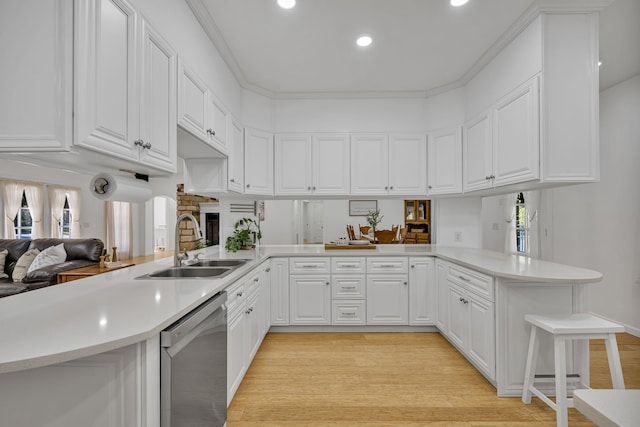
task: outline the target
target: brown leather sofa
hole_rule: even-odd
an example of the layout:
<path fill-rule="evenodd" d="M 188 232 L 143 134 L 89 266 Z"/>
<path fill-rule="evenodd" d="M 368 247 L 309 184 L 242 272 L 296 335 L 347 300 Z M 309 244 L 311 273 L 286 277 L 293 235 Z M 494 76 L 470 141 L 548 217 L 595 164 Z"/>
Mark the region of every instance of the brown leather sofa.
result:
<path fill-rule="evenodd" d="M 99 263 L 100 257 L 103 253 L 104 245 L 100 239 L 91 238 L 83 239 L 65 239 L 43 238 L 30 240 L 8 239 L 0 239 L 0 251 L 7 249 L 8 253 L 5 261 L 4 272 L 10 276 L 5 279 L 0 279 L 0 297 L 12 295 L 56 284 L 58 273 Z M 41 251 L 49 247 L 63 243 L 67 256 L 66 261 L 34 270 L 28 273 L 21 282 L 13 282 L 12 274 L 17 261 L 26 251 L 36 248 Z"/>

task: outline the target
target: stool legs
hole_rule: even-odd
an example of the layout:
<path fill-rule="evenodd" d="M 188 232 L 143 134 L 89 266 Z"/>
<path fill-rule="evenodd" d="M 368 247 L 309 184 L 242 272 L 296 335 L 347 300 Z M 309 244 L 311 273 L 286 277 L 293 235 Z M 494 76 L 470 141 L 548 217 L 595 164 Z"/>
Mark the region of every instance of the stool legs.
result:
<path fill-rule="evenodd" d="M 558 427 L 568 427 L 568 406 L 567 391 L 566 368 L 566 342 L 563 336 L 556 335 L 554 338 L 554 352 L 555 374 L 556 401 L 555 405 L 557 424 Z"/>
<path fill-rule="evenodd" d="M 623 378 L 621 364 L 617 345 L 617 341 L 615 333 L 609 333 L 605 341 L 606 348 L 610 371 L 613 387 L 615 389 L 625 389 L 624 379 Z"/>
<path fill-rule="evenodd" d="M 522 394 L 522 401 L 526 404 L 531 404 L 532 394 L 530 387 L 533 385 L 535 378 L 535 372 L 537 359 L 538 355 L 539 341 L 537 333 L 538 328 L 532 324 L 531 328 L 529 345 L 528 350 Z"/>

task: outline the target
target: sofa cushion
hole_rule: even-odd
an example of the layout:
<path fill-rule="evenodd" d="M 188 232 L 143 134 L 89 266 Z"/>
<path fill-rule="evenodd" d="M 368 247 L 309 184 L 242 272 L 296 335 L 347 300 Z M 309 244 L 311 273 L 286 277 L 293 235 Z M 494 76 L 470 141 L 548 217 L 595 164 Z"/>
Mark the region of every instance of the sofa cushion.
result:
<path fill-rule="evenodd" d="M 30 240 L 11 239 L 0 239 L 0 250 L 8 249 L 8 254 L 5 261 L 4 272 L 11 276 L 14 266 L 16 262 L 20 257 L 24 253 L 28 250 L 31 242 Z"/>
<path fill-rule="evenodd" d="M 76 260 L 83 259 L 95 262 L 99 262 L 104 246 L 103 242 L 99 239 L 92 238 L 80 239 L 66 239 L 44 238 L 39 238 L 31 241 L 29 249 L 33 249 L 36 248 L 42 251 L 47 248 L 62 243 L 67 254 L 67 260 Z"/>
<path fill-rule="evenodd" d="M 36 257 L 40 252 L 38 249 L 31 249 L 24 253 L 18 260 L 13 270 L 12 276 L 13 282 L 21 282 L 26 275 L 28 268 Z"/>
<path fill-rule="evenodd" d="M 27 270 L 27 273 L 32 272 L 31 271 L 45 267 L 49 265 L 58 264 L 63 262 L 67 259 L 67 254 L 64 248 L 64 244 L 60 243 L 59 245 L 51 246 L 45 249 L 37 255 Z"/>
<path fill-rule="evenodd" d="M 4 272 L 6 258 L 8 254 L 8 249 L 3 249 L 5 250 L 0 251 L 0 279 L 5 279 L 9 277 L 9 275 L 8 274 Z"/>

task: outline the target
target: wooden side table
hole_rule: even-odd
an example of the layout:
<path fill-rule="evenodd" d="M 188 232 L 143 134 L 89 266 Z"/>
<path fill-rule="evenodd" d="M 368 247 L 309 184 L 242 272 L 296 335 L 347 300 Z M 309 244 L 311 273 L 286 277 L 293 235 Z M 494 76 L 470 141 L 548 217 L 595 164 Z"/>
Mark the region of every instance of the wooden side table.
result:
<path fill-rule="evenodd" d="M 136 265 L 132 263 L 124 263 L 118 267 L 106 268 L 102 268 L 97 264 L 76 269 L 66 271 L 59 273 L 58 272 L 57 281 L 58 284 L 67 282 L 104 273 Z"/>

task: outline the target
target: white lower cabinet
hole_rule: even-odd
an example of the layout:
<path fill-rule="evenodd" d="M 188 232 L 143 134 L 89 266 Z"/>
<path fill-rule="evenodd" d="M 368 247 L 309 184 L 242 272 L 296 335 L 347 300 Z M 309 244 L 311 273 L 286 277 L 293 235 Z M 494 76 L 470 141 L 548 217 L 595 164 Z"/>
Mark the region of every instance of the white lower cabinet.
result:
<path fill-rule="evenodd" d="M 439 295 L 439 303 L 444 303 L 447 317 L 445 324 L 445 335 L 462 353 L 471 362 L 493 382 L 496 378 L 496 358 L 494 302 L 488 298 L 480 295 L 471 290 L 478 279 L 484 279 L 488 290 L 487 295 L 493 296 L 493 279 L 474 271 L 471 279 L 465 269 L 446 263 L 439 263 L 439 267 L 443 266 L 445 270 L 440 270 L 438 276 L 438 291 L 446 290 L 446 298 Z M 448 273 L 439 274 L 444 271 Z"/>
<path fill-rule="evenodd" d="M 228 320 L 227 327 L 227 405 L 231 402 L 261 344 L 268 329 L 265 325 L 269 300 L 265 301 L 265 296 L 270 293 L 264 289 L 269 285 L 265 280 L 265 275 L 269 273 L 270 262 L 266 261 L 249 275 L 235 283 L 226 289 L 227 295 L 227 316 Z"/>
<path fill-rule="evenodd" d="M 367 275 L 367 325 L 408 325 L 408 276 L 405 274 L 392 274 L 388 275 Z"/>
<path fill-rule="evenodd" d="M 271 260 L 270 273 L 270 285 L 271 289 L 270 296 L 270 324 L 274 326 L 289 326 L 289 319 L 289 258 L 275 258 Z"/>
<path fill-rule="evenodd" d="M 434 320 L 435 306 L 434 302 L 435 292 L 434 269 L 434 258 L 422 257 L 409 258 L 409 325 L 434 325 Z"/>
<path fill-rule="evenodd" d="M 448 285 L 446 280 L 447 270 L 447 263 L 437 260 L 435 261 L 435 303 L 436 301 L 435 309 L 435 324 L 442 334 L 446 335 L 449 327 L 448 316 Z"/>
<path fill-rule="evenodd" d="M 332 303 L 332 325 L 366 325 L 366 300 L 334 300 Z"/>
<path fill-rule="evenodd" d="M 290 278 L 290 325 L 329 325 L 331 322 L 331 278 L 329 274 L 323 275 L 292 275 Z"/>

